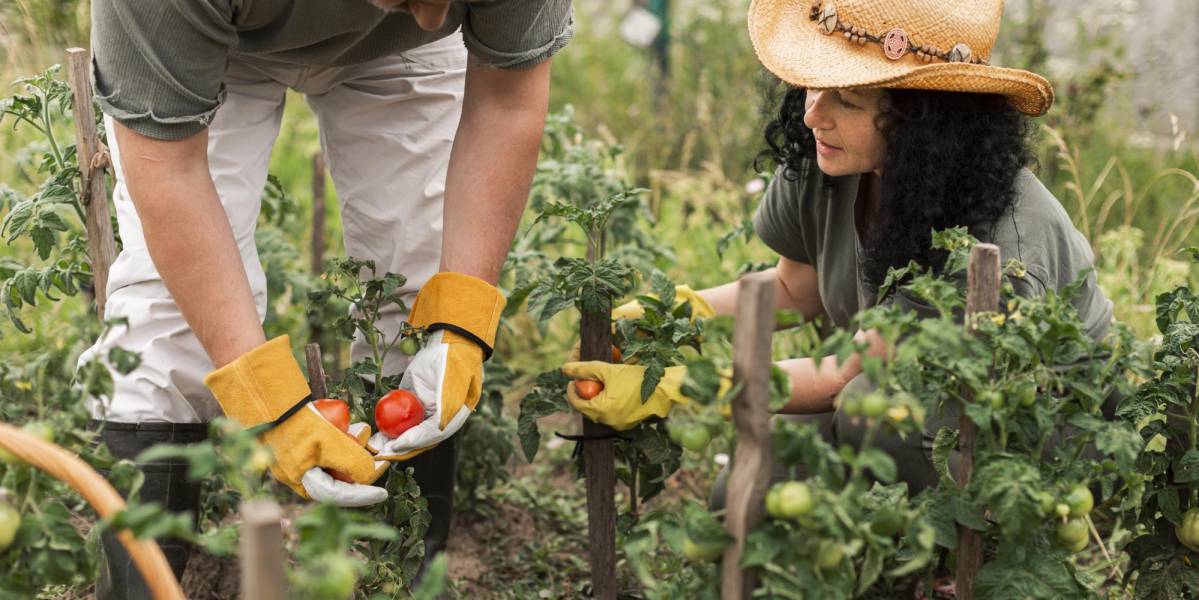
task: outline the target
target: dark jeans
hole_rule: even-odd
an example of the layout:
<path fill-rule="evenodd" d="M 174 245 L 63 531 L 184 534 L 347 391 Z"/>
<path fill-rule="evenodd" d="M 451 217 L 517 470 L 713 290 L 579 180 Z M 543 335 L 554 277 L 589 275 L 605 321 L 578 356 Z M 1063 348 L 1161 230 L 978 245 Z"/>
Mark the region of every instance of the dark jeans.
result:
<path fill-rule="evenodd" d="M 159 443 L 192 444 L 207 439 L 207 424 L 179 424 L 156 422 L 136 424 L 92 421 L 92 428 L 98 430 L 103 428 L 102 439 L 114 456 L 123 459 L 133 459 L 144 450 Z M 200 482 L 190 482 L 186 476 L 187 466 L 184 461 L 173 459 L 138 465 L 146 477 L 138 495 L 141 502 L 158 502 L 171 512 L 189 512 L 197 518 L 200 510 Z M 153 597 L 129 555 L 113 533 L 105 532 L 101 537 L 100 567 L 96 587 L 96 596 L 101 600 L 141 600 Z M 177 539 L 163 539 L 158 542 L 177 579 L 181 579 L 191 550 L 191 544 Z M 117 490 L 125 497 L 128 490 Z"/>

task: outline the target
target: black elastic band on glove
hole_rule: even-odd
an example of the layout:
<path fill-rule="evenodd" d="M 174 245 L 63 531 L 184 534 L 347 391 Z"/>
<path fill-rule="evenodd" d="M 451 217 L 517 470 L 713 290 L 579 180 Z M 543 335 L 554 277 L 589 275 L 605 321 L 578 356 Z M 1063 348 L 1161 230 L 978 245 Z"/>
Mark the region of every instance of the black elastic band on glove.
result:
<path fill-rule="evenodd" d="M 586 434 L 572 435 L 555 432 L 555 436 L 566 440 L 576 442 L 576 446 L 572 452 L 572 457 L 576 457 L 582 452 L 583 444 L 588 441 L 594 441 L 610 439 L 615 439 L 627 441 L 632 441 L 632 438 L 627 437 L 616 431 L 607 433 L 590 435 Z"/>
<path fill-rule="evenodd" d="M 275 420 L 261 424 L 251 428 L 255 435 L 260 435 L 269 431 L 280 425 L 300 410 L 307 404 L 313 400 L 311 393 L 309 393 L 277 418 Z"/>
<path fill-rule="evenodd" d="M 473 333 L 459 326 L 447 323 L 437 322 L 429 325 L 425 327 L 425 331 L 430 334 L 440 330 L 445 330 L 459 335 L 469 340 L 479 346 L 483 353 L 483 361 L 485 362 L 492 356 L 493 348 L 480 338 Z"/>

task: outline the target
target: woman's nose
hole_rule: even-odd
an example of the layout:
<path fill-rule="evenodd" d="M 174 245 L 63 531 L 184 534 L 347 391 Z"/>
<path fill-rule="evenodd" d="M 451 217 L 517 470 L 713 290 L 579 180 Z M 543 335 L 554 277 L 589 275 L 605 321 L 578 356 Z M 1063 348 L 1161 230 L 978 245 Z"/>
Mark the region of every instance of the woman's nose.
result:
<path fill-rule="evenodd" d="M 827 117 L 826 110 L 827 99 L 825 91 L 809 90 L 806 93 L 805 111 L 803 121 L 805 125 L 810 129 L 831 129 L 831 123 Z"/>

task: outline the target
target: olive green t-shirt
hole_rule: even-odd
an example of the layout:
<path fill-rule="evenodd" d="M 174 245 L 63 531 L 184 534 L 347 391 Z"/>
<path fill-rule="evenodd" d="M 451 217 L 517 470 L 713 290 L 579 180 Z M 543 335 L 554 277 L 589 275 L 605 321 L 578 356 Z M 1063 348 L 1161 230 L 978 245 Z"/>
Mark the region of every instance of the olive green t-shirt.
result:
<path fill-rule="evenodd" d="M 448 36 L 461 28 L 466 48 L 483 63 L 500 68 L 524 68 L 542 62 L 564 47 L 573 33 L 571 0 L 456 0 L 451 6 L 444 25 L 438 31 L 424 32 L 407 12 L 385 12 L 366 0 L 92 0 L 93 75 L 96 97 L 104 112 L 136 132 L 158 139 L 183 139 L 207 127 L 224 98 L 223 81 L 229 59 L 239 55 L 304 67 L 334 67 L 358 64 L 421 46 Z"/>
<path fill-rule="evenodd" d="M 838 327 L 849 328 L 854 314 L 875 304 L 875 294 L 858 273 L 863 254 L 855 222 L 855 207 L 860 176 L 836 178 L 827 187 L 824 175 L 810 159 L 798 180 L 788 181 L 779 170 L 767 191 L 754 217 L 756 232 L 764 242 L 783 257 L 813 266 L 817 273 L 820 297 L 830 320 Z M 1001 265 L 1014 258 L 1023 262 L 1027 269 L 1026 277 L 1011 279 L 1016 292 L 1025 297 L 1041 296 L 1048 290 L 1060 290 L 1074 282 L 1081 273 L 1092 267 L 1093 254 L 1087 241 L 1073 225 L 1068 215 L 1057 200 L 1029 170 L 1023 169 L 1017 180 L 1018 196 L 1013 208 L 997 221 L 987 241 L 1000 247 Z M 1074 303 L 1089 335 L 1097 341 L 1106 335 L 1112 318 L 1112 305 L 1099 288 L 1093 271 L 1088 276 Z M 899 290 L 893 300 L 919 309 L 919 303 Z"/>

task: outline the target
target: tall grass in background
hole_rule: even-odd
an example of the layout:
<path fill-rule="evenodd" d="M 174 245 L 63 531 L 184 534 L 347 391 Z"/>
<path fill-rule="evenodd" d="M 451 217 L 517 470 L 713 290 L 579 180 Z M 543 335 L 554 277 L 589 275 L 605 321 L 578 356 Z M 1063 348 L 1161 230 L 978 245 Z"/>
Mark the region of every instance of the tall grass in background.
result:
<path fill-rule="evenodd" d="M 712 269 L 717 238 L 743 222 L 757 204 L 753 159 L 762 146 L 761 130 L 782 88 L 764 72 L 754 56 L 745 31 L 746 0 L 718 3 L 674 0 L 668 75 L 659 70 L 656 57 L 621 41 L 615 32 L 628 2 L 606 3 L 576 0 L 576 38 L 553 62 L 552 109 L 573 105 L 575 118 L 585 130 L 624 146 L 626 160 L 637 183 L 653 189 L 652 206 L 660 221 L 655 232 L 675 248 L 678 262 L 664 266 L 674 278 L 706 285 L 734 275 L 738 265 L 724 265 L 728 273 Z M 1055 194 L 1096 249 L 1098 274 L 1121 319 L 1130 322 L 1142 336 L 1153 334 L 1152 299 L 1157 292 L 1195 277 L 1188 263 L 1176 261 L 1179 248 L 1199 244 L 1193 227 L 1199 216 L 1199 151 L 1179 130 L 1172 139 L 1153 138 L 1110 97 L 1126 74 L 1120 65 L 1119 40 L 1098 34 L 1080 43 L 1077 60 L 1061 73 L 1048 73 L 1059 96 L 1037 140 L 1038 175 Z M 16 93 L 6 83 L 62 60 L 62 48 L 86 43 L 89 3 L 83 0 L 5 0 L 0 5 L 0 97 Z M 291 95 L 271 167 L 304 216 L 310 212 L 310 158 L 317 148 L 315 122 L 299 96 Z M 1026 0 L 1021 19 L 1009 19 L 1002 30 L 1000 64 L 1046 72 L 1051 62 L 1044 41 L 1048 0 Z M 0 182 L 20 190 L 30 179 L 20 156 L 28 141 L 0 132 Z M 305 252 L 304 219 L 289 226 L 286 235 Z M 335 202 L 330 201 L 330 249 L 340 251 Z M 0 256 L 22 250 L 0 246 Z"/>

